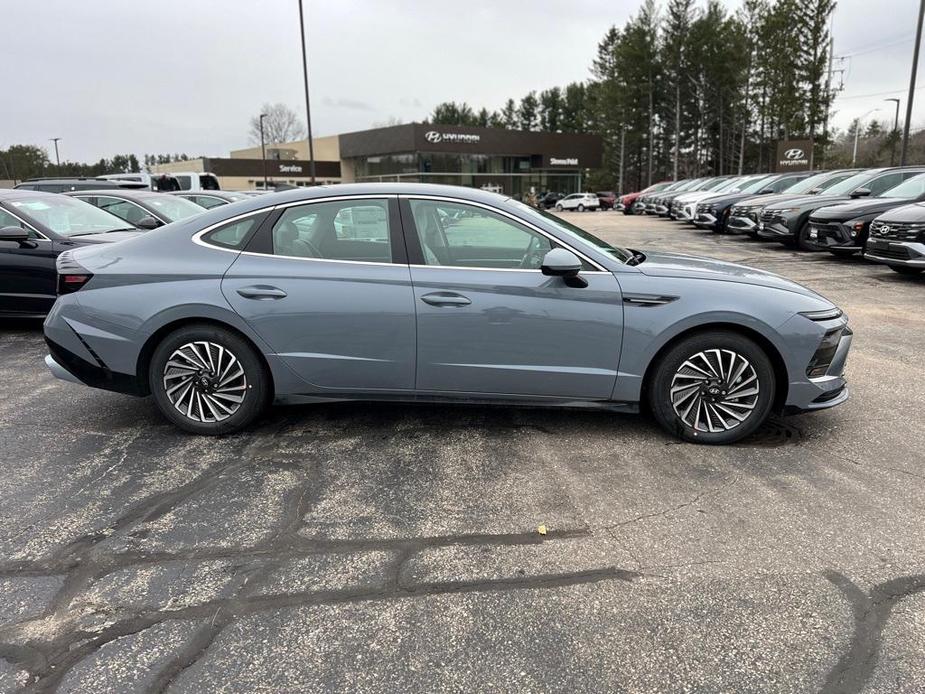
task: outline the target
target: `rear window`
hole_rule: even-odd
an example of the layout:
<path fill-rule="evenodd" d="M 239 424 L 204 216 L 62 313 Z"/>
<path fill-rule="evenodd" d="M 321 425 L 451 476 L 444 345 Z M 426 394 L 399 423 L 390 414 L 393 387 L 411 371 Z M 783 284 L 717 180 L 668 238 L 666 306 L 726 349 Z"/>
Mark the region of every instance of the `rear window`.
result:
<path fill-rule="evenodd" d="M 200 174 L 199 178 L 201 190 L 220 190 L 218 179 L 214 174 Z"/>
<path fill-rule="evenodd" d="M 265 213 L 245 218 L 218 228 L 202 236 L 202 241 L 223 248 L 235 250 L 242 250 L 265 216 Z"/>

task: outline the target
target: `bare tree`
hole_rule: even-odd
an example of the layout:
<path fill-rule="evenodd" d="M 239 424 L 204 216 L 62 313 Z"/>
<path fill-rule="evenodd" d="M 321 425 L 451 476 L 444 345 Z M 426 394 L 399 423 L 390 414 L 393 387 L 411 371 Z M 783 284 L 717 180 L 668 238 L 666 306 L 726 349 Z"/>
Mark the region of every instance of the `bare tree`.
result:
<path fill-rule="evenodd" d="M 294 141 L 304 138 L 306 130 L 299 116 L 291 109 L 283 103 L 271 104 L 267 103 L 262 106 L 261 113 L 266 115 L 263 122 L 264 137 L 266 144 L 275 144 Z M 261 141 L 260 113 L 250 118 L 249 137 L 251 142 L 258 145 Z"/>

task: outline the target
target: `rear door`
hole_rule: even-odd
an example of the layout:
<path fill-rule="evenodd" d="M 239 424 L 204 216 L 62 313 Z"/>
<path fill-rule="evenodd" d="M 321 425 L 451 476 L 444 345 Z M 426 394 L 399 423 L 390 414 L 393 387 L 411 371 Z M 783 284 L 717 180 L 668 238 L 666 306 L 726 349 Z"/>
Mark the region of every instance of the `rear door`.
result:
<path fill-rule="evenodd" d="M 397 199 L 393 196 L 352 196 L 302 202 L 278 208 L 226 273 L 222 283 L 223 294 L 232 306 L 312 390 L 410 391 L 414 389 L 415 339 L 414 300 L 402 234 Z"/>

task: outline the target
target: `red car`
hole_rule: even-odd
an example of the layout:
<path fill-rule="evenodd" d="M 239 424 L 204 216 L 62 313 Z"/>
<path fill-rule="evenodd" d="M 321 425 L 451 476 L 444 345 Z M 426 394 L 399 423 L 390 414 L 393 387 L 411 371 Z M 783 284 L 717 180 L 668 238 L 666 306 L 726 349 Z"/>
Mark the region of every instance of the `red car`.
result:
<path fill-rule="evenodd" d="M 611 191 L 601 191 L 596 193 L 600 201 L 600 210 L 609 210 L 615 207 L 617 200 L 616 192 Z"/>
<path fill-rule="evenodd" d="M 620 197 L 616 209 L 627 215 L 634 214 L 633 210 L 633 206 L 637 198 L 641 195 L 647 193 L 660 191 L 674 182 L 669 180 L 656 183 L 640 191 L 636 192 L 628 193 Z"/>

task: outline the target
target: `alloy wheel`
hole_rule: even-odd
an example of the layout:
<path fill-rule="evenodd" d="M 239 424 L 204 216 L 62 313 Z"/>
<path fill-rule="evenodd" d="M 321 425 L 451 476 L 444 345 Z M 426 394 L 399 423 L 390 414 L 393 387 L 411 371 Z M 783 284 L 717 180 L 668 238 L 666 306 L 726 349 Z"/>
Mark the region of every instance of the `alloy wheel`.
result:
<path fill-rule="evenodd" d="M 221 345 L 208 341 L 196 341 L 187 343 L 172 352 L 164 367 L 163 380 L 165 395 L 176 410 L 193 421 L 208 423 L 223 421 L 238 411 L 245 399 L 248 387 L 247 376 L 241 363 L 231 351 Z"/>
<path fill-rule="evenodd" d="M 696 431 L 714 433 L 728 431 L 742 424 L 756 408 L 759 399 L 760 383 L 754 367 L 745 357 L 734 351 L 726 349 L 711 349 L 698 352 L 683 362 L 672 378 L 670 393 L 671 402 L 675 413 L 682 422 Z"/>

